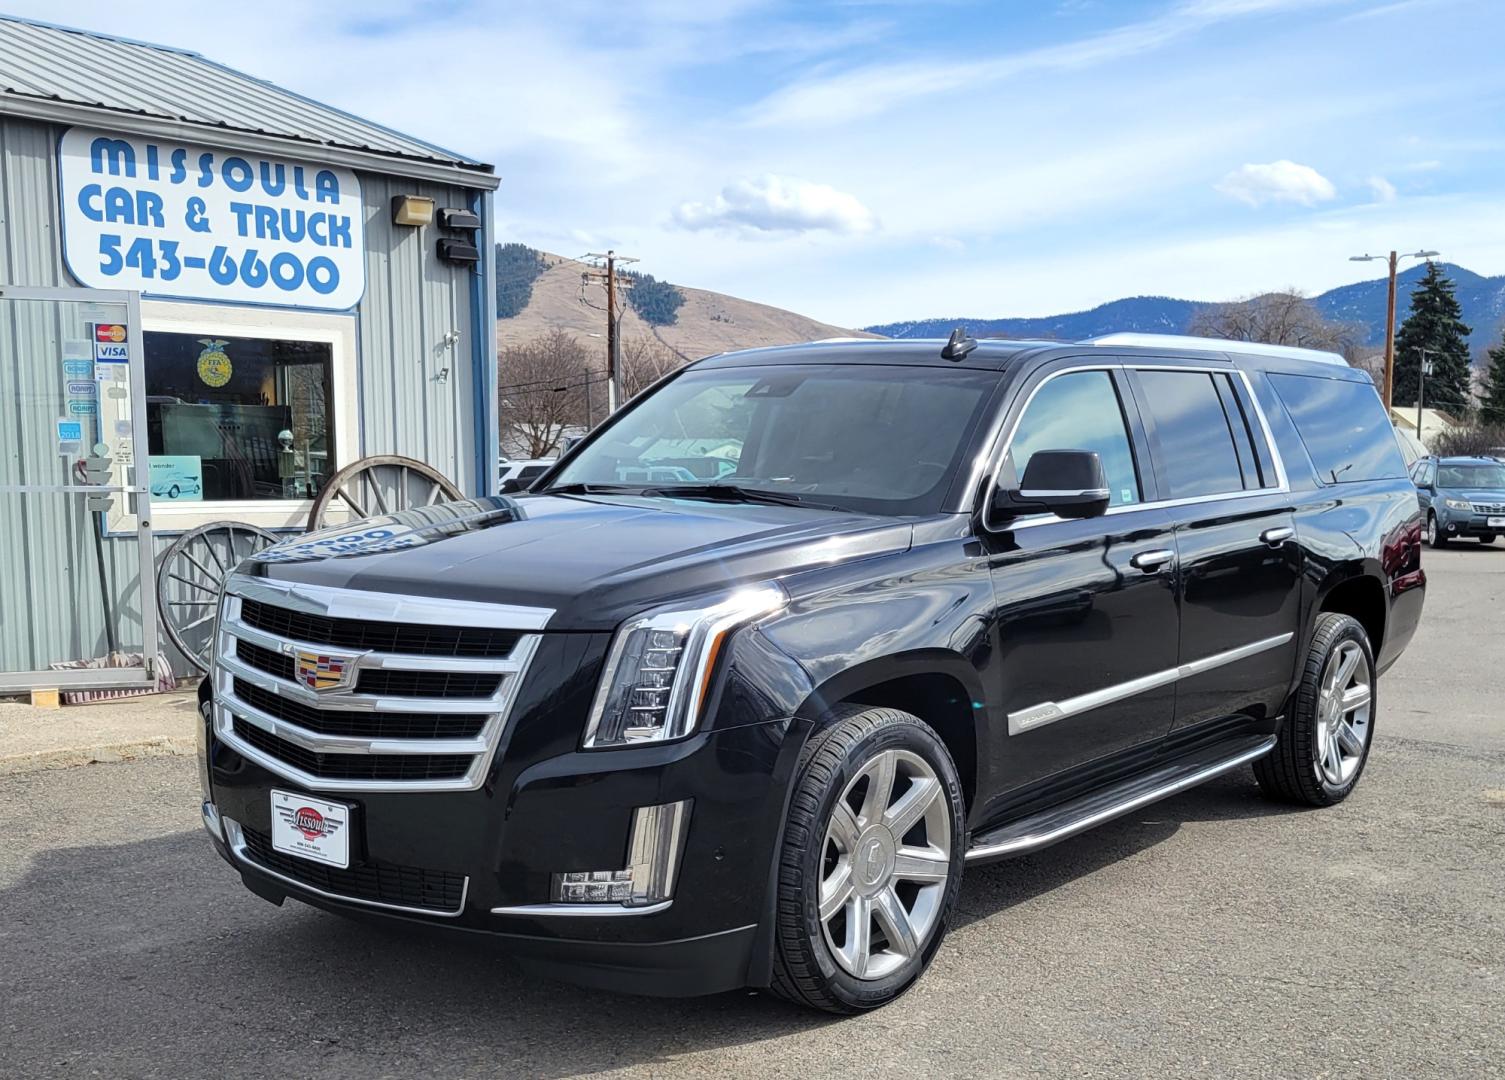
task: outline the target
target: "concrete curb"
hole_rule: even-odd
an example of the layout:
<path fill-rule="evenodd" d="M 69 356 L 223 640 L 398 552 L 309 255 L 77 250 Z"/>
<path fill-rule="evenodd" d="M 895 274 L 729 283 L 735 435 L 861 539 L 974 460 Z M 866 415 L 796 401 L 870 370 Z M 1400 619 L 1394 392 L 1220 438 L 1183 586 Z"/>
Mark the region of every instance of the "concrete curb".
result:
<path fill-rule="evenodd" d="M 187 756 L 196 753 L 194 740 L 168 736 L 159 736 L 142 740 L 86 747 L 59 748 L 0 757 L 0 776 L 47 770 L 62 769 L 97 763 L 112 763 L 140 758 L 170 756 Z"/>

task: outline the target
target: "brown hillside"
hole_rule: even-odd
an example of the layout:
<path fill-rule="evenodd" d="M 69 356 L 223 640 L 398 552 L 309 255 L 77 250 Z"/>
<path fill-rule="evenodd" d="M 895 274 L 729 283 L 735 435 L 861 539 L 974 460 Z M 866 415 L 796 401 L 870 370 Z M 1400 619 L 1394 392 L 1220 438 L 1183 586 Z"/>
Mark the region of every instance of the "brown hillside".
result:
<path fill-rule="evenodd" d="M 833 337 L 879 337 L 873 334 L 833 326 L 781 309 L 709 291 L 680 287 L 685 299 L 674 325 L 654 328 L 643 322 L 629 306 L 622 320 L 624 345 L 639 337 L 655 337 L 688 360 L 735 349 L 794 343 Z M 498 347 L 503 351 L 558 327 L 582 335 L 604 333 L 605 312 L 581 304 L 580 278 L 586 264 L 558 256 L 546 255 L 550 265 L 535 283 L 529 304 L 518 316 L 497 321 Z M 604 306 L 603 290 L 597 284 L 587 293 L 592 302 Z"/>

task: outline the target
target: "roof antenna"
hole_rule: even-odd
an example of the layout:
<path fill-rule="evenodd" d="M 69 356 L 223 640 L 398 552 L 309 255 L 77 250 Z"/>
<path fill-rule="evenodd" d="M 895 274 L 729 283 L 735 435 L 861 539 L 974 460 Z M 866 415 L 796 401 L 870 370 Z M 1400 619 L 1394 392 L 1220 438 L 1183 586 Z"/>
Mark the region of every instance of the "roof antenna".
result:
<path fill-rule="evenodd" d="M 965 328 L 957 327 L 952 332 L 941 353 L 942 358 L 954 361 L 960 361 L 977 348 L 977 341 L 967 335 Z"/>

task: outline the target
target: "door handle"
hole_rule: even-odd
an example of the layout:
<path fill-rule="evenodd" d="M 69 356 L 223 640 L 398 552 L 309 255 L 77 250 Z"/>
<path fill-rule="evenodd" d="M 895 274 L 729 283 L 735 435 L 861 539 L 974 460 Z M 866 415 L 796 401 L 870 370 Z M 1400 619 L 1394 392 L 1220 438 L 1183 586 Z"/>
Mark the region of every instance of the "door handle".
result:
<path fill-rule="evenodd" d="M 1174 552 L 1168 549 L 1154 549 L 1139 552 L 1130 559 L 1130 565 L 1146 573 L 1152 573 L 1174 560 Z"/>
<path fill-rule="evenodd" d="M 1268 528 L 1262 532 L 1259 537 L 1262 542 L 1271 546 L 1278 546 L 1295 535 L 1293 528 L 1284 526 Z"/>

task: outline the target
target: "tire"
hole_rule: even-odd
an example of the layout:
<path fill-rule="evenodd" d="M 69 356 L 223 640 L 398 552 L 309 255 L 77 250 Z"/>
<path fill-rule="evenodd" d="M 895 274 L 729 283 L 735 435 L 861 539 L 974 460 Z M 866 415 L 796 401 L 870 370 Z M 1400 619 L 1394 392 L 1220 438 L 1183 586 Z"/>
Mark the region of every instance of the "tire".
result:
<path fill-rule="evenodd" d="M 1481 545 L 1491 545 L 1495 542 L 1496 536 L 1493 534 L 1489 534 L 1478 537 L 1479 541 Z"/>
<path fill-rule="evenodd" d="M 1274 750 L 1253 764 L 1255 776 L 1265 794 L 1277 800 L 1319 807 L 1334 805 L 1344 800 L 1356 786 L 1364 770 L 1372 742 L 1377 705 L 1375 666 L 1372 648 L 1363 626 L 1351 616 L 1327 612 L 1318 617 L 1299 683 Z M 1350 691 L 1340 705 L 1334 704 L 1333 677 L 1341 677 L 1348 658 L 1353 658 L 1352 674 L 1344 678 L 1343 690 Z M 1333 710 L 1341 710 L 1335 728 Z M 1360 694 L 1356 688 L 1362 685 L 1368 692 Z"/>
<path fill-rule="evenodd" d="M 175 484 L 170 487 L 168 494 L 169 498 L 176 499 L 180 492 L 179 486 Z"/>
<path fill-rule="evenodd" d="M 1447 545 L 1448 539 L 1438 525 L 1434 514 L 1429 513 L 1427 518 L 1426 537 L 1429 546 L 1435 549 L 1440 549 Z"/>
<path fill-rule="evenodd" d="M 801 751 L 779 860 L 772 990 L 791 1002 L 847 1016 L 886 1005 L 910 987 L 929 964 L 941 944 L 959 891 L 966 841 L 964 804 L 958 775 L 948 750 L 933 730 L 912 715 L 894 709 L 839 705 Z M 890 811 L 922 809 L 907 830 L 895 836 L 881 807 L 864 805 L 883 775 L 889 775 L 890 796 L 879 801 Z M 821 919 L 823 887 L 846 898 Z M 858 917 L 865 920 L 867 949 L 862 948 L 863 934 L 854 930 Z"/>

